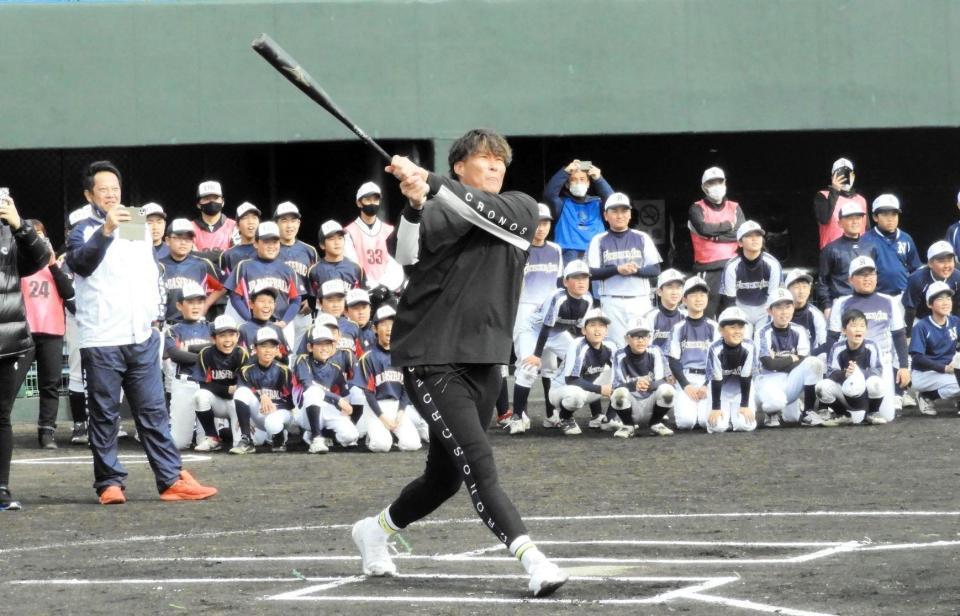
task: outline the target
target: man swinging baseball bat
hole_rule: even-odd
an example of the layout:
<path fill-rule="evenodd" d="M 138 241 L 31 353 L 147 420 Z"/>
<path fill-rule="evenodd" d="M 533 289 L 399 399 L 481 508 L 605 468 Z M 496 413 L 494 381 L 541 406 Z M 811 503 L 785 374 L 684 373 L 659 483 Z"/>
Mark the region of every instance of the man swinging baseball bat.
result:
<path fill-rule="evenodd" d="M 352 536 L 361 553 L 363 573 L 370 576 L 393 576 L 398 573 L 386 547 L 389 536 L 430 514 L 466 484 L 473 506 L 489 529 L 502 541 L 530 575 L 529 588 L 536 598 L 550 595 L 565 583 L 569 577 L 534 545 L 516 508 L 501 488 L 485 428 L 489 425 L 501 382 L 501 366 L 509 360 L 526 254 L 539 220 L 537 201 L 520 192 L 499 193 L 513 152 L 504 138 L 491 130 L 472 129 L 454 143 L 449 152 L 450 179 L 429 172 L 402 156 L 391 157 L 344 113 L 302 67 L 265 33 L 253 42 L 253 48 L 289 80 L 391 163 L 385 169 L 399 180 L 402 193 L 409 199 L 398 228 L 397 261 L 411 269 L 408 286 L 400 300 L 392 335 L 391 355 L 394 365 L 402 369 L 406 391 L 422 417 L 429 422 L 431 435 L 426 467 L 422 475 L 408 484 L 394 502 L 375 516 L 364 518 L 353 525 Z"/>

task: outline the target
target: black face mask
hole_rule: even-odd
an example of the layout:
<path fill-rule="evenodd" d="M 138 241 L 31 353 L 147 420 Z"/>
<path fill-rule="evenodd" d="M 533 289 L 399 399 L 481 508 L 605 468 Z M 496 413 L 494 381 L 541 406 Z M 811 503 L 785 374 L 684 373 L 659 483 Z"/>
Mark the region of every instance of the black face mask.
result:
<path fill-rule="evenodd" d="M 380 207 L 377 203 L 373 205 L 362 205 L 361 210 L 364 215 L 371 216 L 375 216 L 377 213 Z"/>
<path fill-rule="evenodd" d="M 200 205 L 203 214 L 210 216 L 220 213 L 223 207 L 223 204 L 218 202 L 211 202 Z"/>

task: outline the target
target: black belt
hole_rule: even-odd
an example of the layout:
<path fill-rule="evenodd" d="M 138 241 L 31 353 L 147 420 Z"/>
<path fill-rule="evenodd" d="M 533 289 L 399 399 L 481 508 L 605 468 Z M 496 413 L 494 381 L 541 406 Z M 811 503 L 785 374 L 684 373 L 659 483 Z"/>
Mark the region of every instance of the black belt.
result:
<path fill-rule="evenodd" d="M 689 368 L 685 368 L 684 371 L 685 372 L 692 374 L 699 375 L 705 375 L 705 370 L 703 369 Z"/>

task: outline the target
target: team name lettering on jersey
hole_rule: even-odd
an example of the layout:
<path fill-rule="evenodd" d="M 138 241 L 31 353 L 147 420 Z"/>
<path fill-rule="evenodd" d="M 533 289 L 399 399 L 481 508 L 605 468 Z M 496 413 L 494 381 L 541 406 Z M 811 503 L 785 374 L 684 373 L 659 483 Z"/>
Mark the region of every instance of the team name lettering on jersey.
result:
<path fill-rule="evenodd" d="M 378 386 L 388 383 L 398 383 L 403 381 L 402 373 L 398 370 L 386 370 L 375 376 L 375 385 Z"/>
<path fill-rule="evenodd" d="M 283 293 L 289 293 L 289 282 L 281 278 L 269 277 L 255 279 L 249 282 L 249 290 L 248 295 L 252 296 L 261 290 L 268 288 L 271 288 L 279 290 Z"/>
<path fill-rule="evenodd" d="M 297 275 L 302 277 L 306 277 L 309 269 L 307 264 L 293 260 L 285 261 L 285 264 L 289 266 Z"/>
<path fill-rule="evenodd" d="M 637 259 L 641 261 L 643 260 L 643 251 L 636 248 L 631 248 L 631 249 L 615 251 L 609 250 L 603 250 L 602 257 L 604 262 L 620 260 L 622 259 L 631 260 Z"/>
<path fill-rule="evenodd" d="M 691 340 L 685 339 L 680 341 L 681 349 L 694 349 L 705 350 L 711 345 L 711 340 Z"/>

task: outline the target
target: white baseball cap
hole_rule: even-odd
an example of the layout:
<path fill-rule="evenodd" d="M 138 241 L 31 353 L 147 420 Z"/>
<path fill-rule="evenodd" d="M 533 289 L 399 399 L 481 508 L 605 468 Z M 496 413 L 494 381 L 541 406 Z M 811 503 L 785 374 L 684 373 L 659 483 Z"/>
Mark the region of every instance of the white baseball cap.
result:
<path fill-rule="evenodd" d="M 732 306 L 722 311 L 718 319 L 718 325 L 722 326 L 727 324 L 738 323 L 743 323 L 745 324 L 749 322 L 746 313 L 741 309 L 735 306 Z M 790 300 L 792 303 L 792 295 Z"/>
<path fill-rule="evenodd" d="M 346 235 L 346 233 L 338 221 L 330 220 L 325 222 L 321 225 L 320 236 L 321 241 L 326 239 L 336 234 Z"/>
<path fill-rule="evenodd" d="M 249 213 L 254 212 L 259 217 L 263 216 L 261 210 L 251 203 L 245 201 L 237 207 L 236 214 L 238 220 Z"/>
<path fill-rule="evenodd" d="M 346 296 L 348 289 L 346 283 L 341 279 L 338 278 L 325 281 L 321 286 L 321 297 L 327 297 L 337 295 L 342 295 Z"/>
<path fill-rule="evenodd" d="M 698 288 L 703 290 L 704 292 L 709 293 L 710 289 L 706 281 L 701 276 L 692 276 L 686 280 L 683 287 L 683 296 L 685 296 L 689 293 Z"/>
<path fill-rule="evenodd" d="M 862 255 L 854 258 L 851 262 L 848 269 L 848 276 L 852 276 L 859 271 L 866 269 L 876 269 L 876 265 L 874 261 L 871 257 Z"/>
<path fill-rule="evenodd" d="M 213 333 L 217 334 L 229 331 L 238 331 L 238 325 L 234 318 L 229 315 L 226 314 L 216 317 L 213 323 Z"/>
<path fill-rule="evenodd" d="M 657 280 L 657 287 L 658 289 L 673 282 L 684 282 L 685 276 L 680 271 L 671 268 L 661 272 Z"/>
<path fill-rule="evenodd" d="M 928 248 L 927 255 L 927 261 L 941 256 L 950 255 L 956 255 L 952 245 L 948 242 L 944 240 L 936 241 Z"/>
<path fill-rule="evenodd" d="M 588 310 L 579 322 L 579 326 L 582 327 L 586 325 L 590 321 L 595 320 L 599 320 L 609 325 L 611 322 L 610 318 L 599 308 L 594 307 Z"/>
<path fill-rule="evenodd" d="M 197 283 L 193 281 L 187 281 L 182 286 L 179 293 L 180 301 L 197 298 L 206 298 L 206 293 L 202 287 Z"/>
<path fill-rule="evenodd" d="M 933 299 L 937 296 L 943 293 L 948 293 L 951 297 L 955 294 L 954 290 L 944 281 L 934 281 L 928 288 L 925 295 L 927 305 L 930 305 Z"/>
<path fill-rule="evenodd" d="M 279 239 L 280 236 L 279 229 L 276 223 L 272 221 L 266 221 L 259 223 L 255 236 L 255 240 L 275 239 Z"/>
<path fill-rule="evenodd" d="M 849 216 L 866 216 L 865 212 L 858 203 L 851 201 L 847 201 L 842 205 L 838 214 L 838 218 L 841 218 Z"/>
<path fill-rule="evenodd" d="M 703 172 L 701 181 L 701 185 L 705 184 L 709 181 L 717 179 L 725 180 L 725 173 L 721 168 L 717 167 L 710 167 Z"/>
<path fill-rule="evenodd" d="M 784 287 L 788 287 L 799 280 L 804 280 L 812 284 L 814 279 L 810 273 L 801 269 L 792 269 L 787 275 L 784 283 Z"/>
<path fill-rule="evenodd" d="M 273 218 L 276 220 L 283 216 L 289 215 L 293 215 L 301 219 L 301 214 L 298 207 L 293 203 L 288 200 L 277 205 Z"/>
<path fill-rule="evenodd" d="M 379 186 L 375 183 L 369 180 L 360 186 L 356 193 L 356 200 L 359 201 L 362 197 L 375 194 L 378 195 L 382 195 L 381 190 Z"/>
<path fill-rule="evenodd" d="M 394 308 L 388 304 L 380 307 L 376 312 L 373 321 L 375 324 L 386 320 L 395 318 L 396 312 Z"/>
<path fill-rule="evenodd" d="M 570 262 L 564 267 L 563 275 L 564 279 L 572 276 L 581 275 L 589 275 L 590 272 L 589 267 L 585 261 L 577 259 Z"/>
<path fill-rule="evenodd" d="M 765 237 L 765 232 L 759 223 L 752 220 L 748 220 L 740 225 L 736 232 L 737 241 L 739 241 L 749 233 L 758 232 Z"/>
<path fill-rule="evenodd" d="M 336 317 L 327 313 L 319 312 L 314 320 L 314 326 L 321 325 L 330 328 L 334 328 L 339 329 L 339 323 Z"/>
<path fill-rule="evenodd" d="M 604 206 L 604 210 L 606 210 L 618 207 L 623 207 L 630 208 L 631 206 L 629 197 L 625 194 L 621 192 L 614 192 L 606 199 Z"/>
<path fill-rule="evenodd" d="M 794 300 L 793 295 L 785 288 L 781 287 L 773 290 L 768 298 L 766 305 L 768 309 L 779 303 L 787 302 L 793 304 Z"/>
<path fill-rule="evenodd" d="M 845 158 L 840 158 L 835 160 L 832 166 L 831 171 L 832 174 L 836 174 L 839 170 L 844 169 L 848 169 L 853 170 L 854 168 L 853 163 L 849 160 Z"/>
<path fill-rule="evenodd" d="M 842 384 L 842 392 L 845 398 L 850 399 L 862 396 L 866 390 L 866 384 L 863 372 L 856 366 L 852 375 L 846 378 Z"/>
<path fill-rule="evenodd" d="M 280 340 L 276 331 L 270 327 L 263 327 L 257 330 L 255 341 L 255 345 L 259 345 L 266 342 L 273 342 L 279 345 Z"/>
<path fill-rule="evenodd" d="M 538 206 L 539 220 L 553 220 L 553 216 L 550 207 L 543 203 L 539 203 Z"/>
<path fill-rule="evenodd" d="M 333 342 L 337 340 L 336 336 L 330 328 L 321 324 L 316 324 L 311 328 L 309 340 L 310 343 L 327 342 Z"/>
<path fill-rule="evenodd" d="M 364 303 L 369 304 L 371 303 L 369 294 L 366 290 L 358 288 L 352 288 L 346 294 L 346 306 L 351 306 Z"/>
<path fill-rule="evenodd" d="M 160 216 L 166 220 L 167 216 L 162 206 L 154 202 L 146 203 L 142 208 L 142 215 L 145 217 L 154 216 L 152 215 Z"/>
<path fill-rule="evenodd" d="M 637 333 L 642 333 L 649 334 L 654 330 L 649 320 L 643 317 L 636 317 L 630 321 L 626 334 L 629 335 Z"/>
<path fill-rule="evenodd" d="M 204 181 L 198 186 L 197 199 L 207 196 L 213 195 L 222 197 L 223 195 L 221 184 L 217 181 Z"/>
<path fill-rule="evenodd" d="M 893 211 L 902 212 L 900 203 L 897 197 L 889 193 L 885 193 L 878 196 L 872 203 L 872 212 L 887 211 Z"/>
<path fill-rule="evenodd" d="M 187 218 L 175 218 L 170 224 L 167 230 L 168 235 L 186 235 L 195 236 L 195 230 L 193 224 Z"/>

